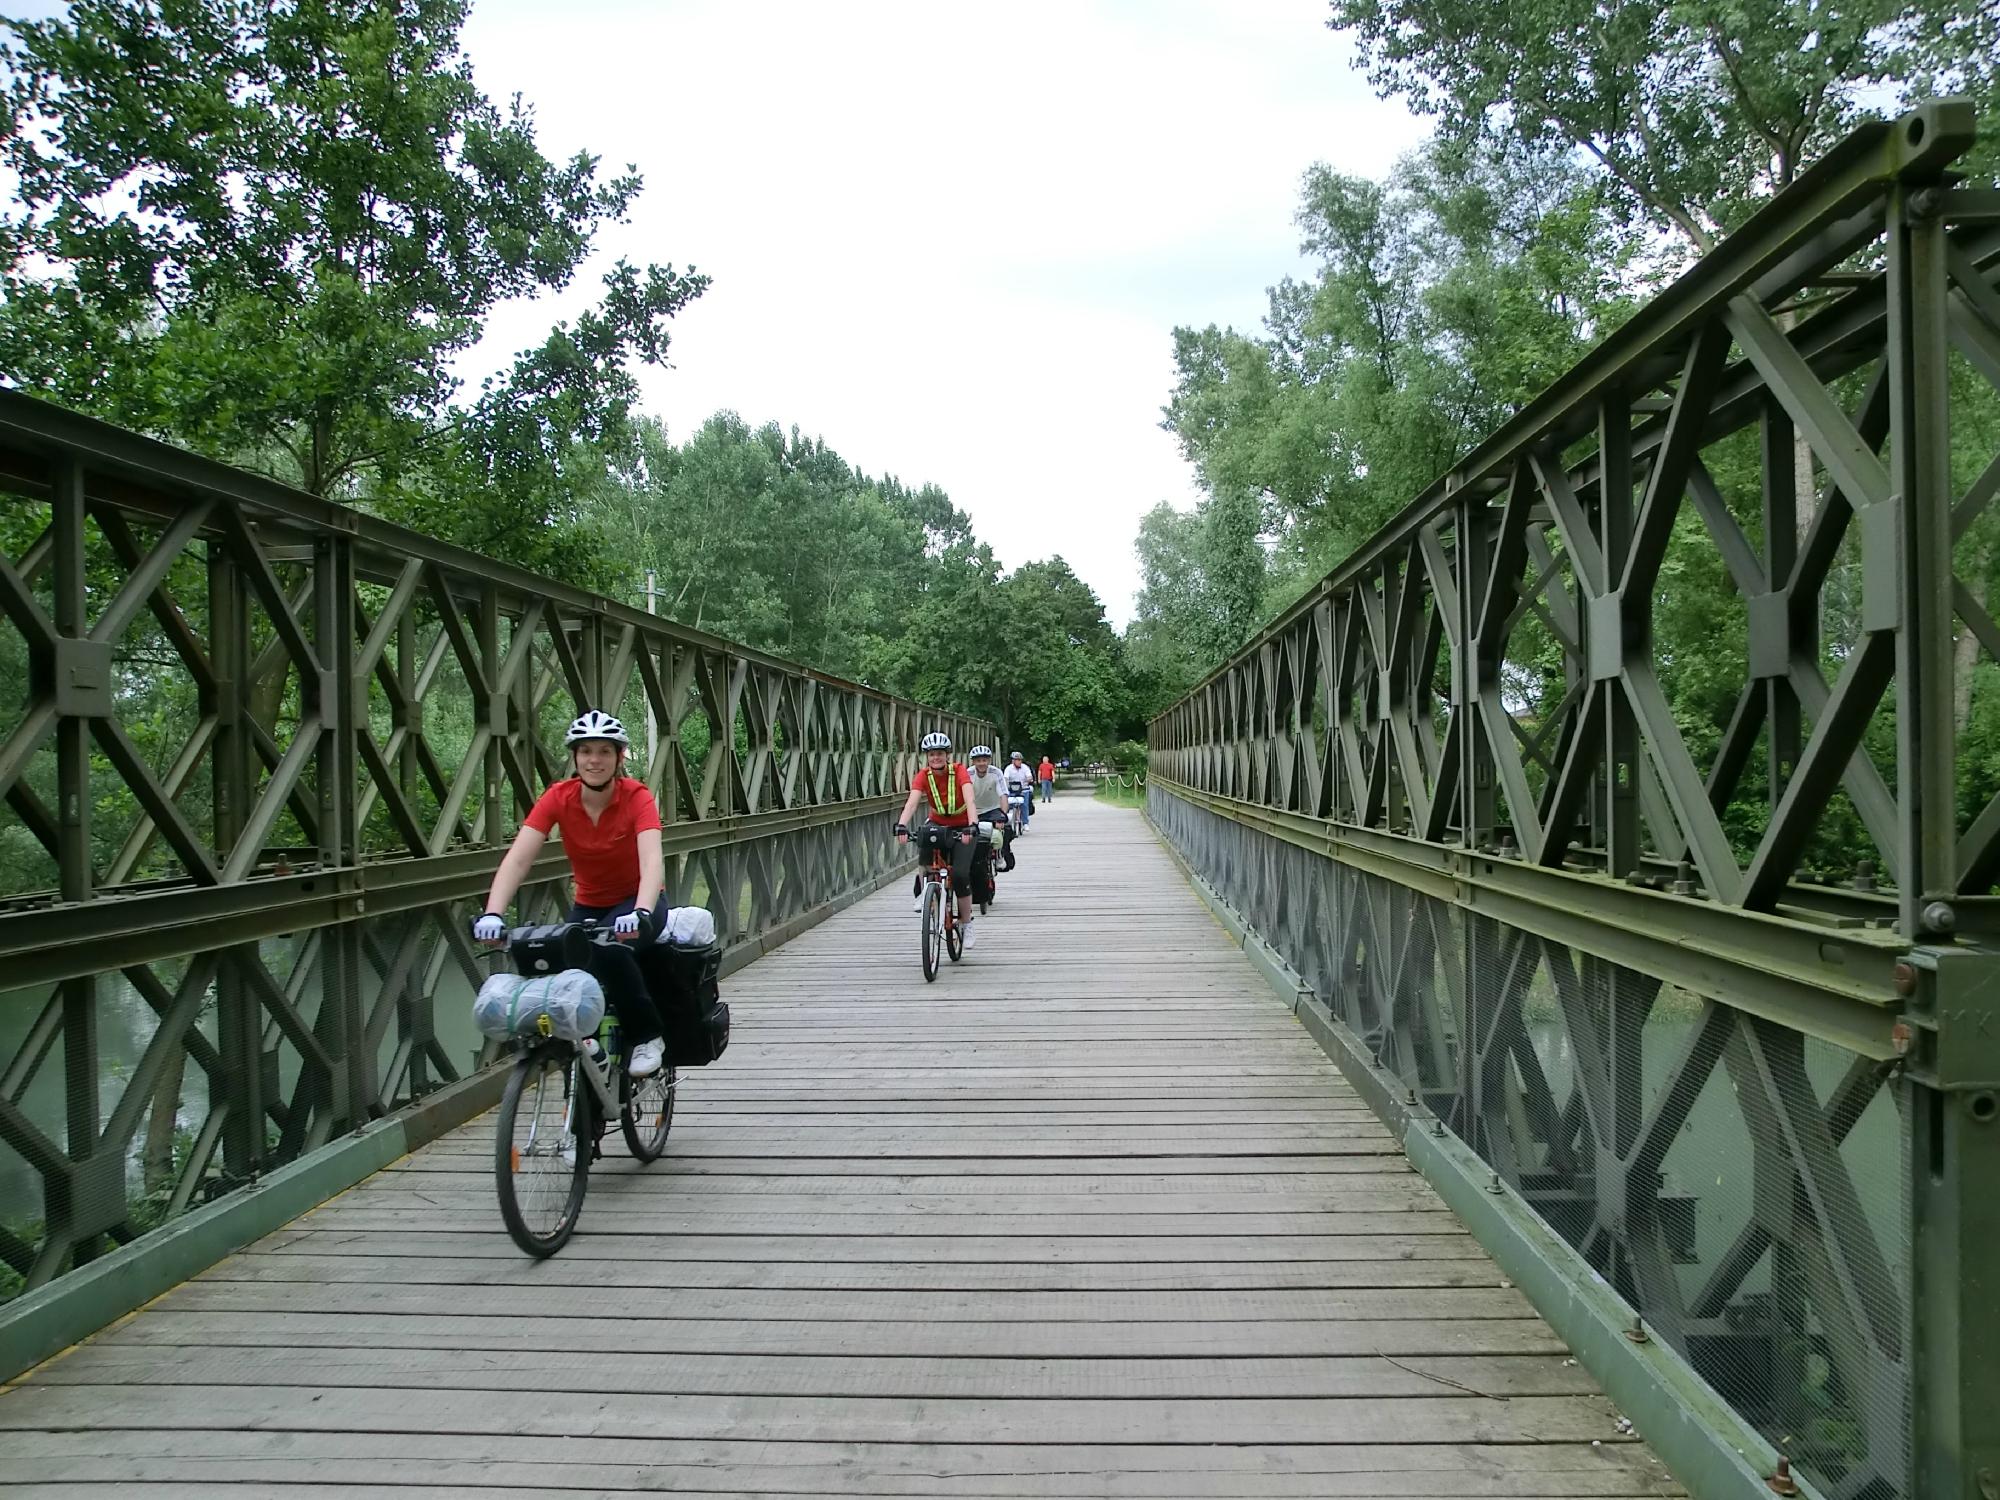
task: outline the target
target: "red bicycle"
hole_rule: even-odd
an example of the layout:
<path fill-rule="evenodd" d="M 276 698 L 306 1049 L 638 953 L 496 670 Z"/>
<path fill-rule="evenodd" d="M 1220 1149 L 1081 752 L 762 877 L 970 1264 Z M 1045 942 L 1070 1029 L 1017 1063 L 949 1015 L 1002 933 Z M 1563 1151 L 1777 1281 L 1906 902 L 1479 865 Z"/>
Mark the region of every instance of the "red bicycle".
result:
<path fill-rule="evenodd" d="M 952 963 L 960 962 L 963 954 L 963 939 L 951 888 L 952 869 L 950 856 L 944 848 L 932 845 L 929 850 L 929 857 L 921 872 L 924 885 L 919 908 L 921 923 L 921 965 L 926 982 L 935 982 L 943 953 L 948 952 Z"/>

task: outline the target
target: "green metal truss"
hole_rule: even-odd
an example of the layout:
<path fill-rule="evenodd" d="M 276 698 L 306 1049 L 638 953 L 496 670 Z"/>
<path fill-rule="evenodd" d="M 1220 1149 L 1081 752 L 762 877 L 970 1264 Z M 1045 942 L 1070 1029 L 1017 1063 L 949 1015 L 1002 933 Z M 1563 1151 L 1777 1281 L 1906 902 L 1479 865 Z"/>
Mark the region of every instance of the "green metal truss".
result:
<path fill-rule="evenodd" d="M 466 929 L 522 812 L 557 774 L 561 726 L 585 705 L 656 725 L 643 771 L 661 806 L 670 898 L 708 903 L 728 944 L 754 950 L 900 863 L 887 814 L 913 775 L 924 730 L 991 739 L 992 726 L 874 691 L 503 564 L 13 392 L 0 392 L 0 512 L 17 544 L 0 552 L 0 650 L 26 667 L 17 714 L 0 722 L 0 825 L 45 851 L 46 885 L 0 897 L 0 964 L 22 1042 L 0 1058 L 0 1142 L 40 1178 L 41 1202 L 0 1204 L 0 1256 L 33 1288 L 138 1233 L 148 1220 L 246 1182 L 456 1079 L 472 1063 L 446 1055 L 435 1021 L 486 975 Z M 140 1137 L 172 1141 L 185 1071 L 203 1075 L 208 1105 L 174 1158 L 172 1181 L 144 1205 L 128 1181 Z M 139 1059 L 112 1089 L 98 1035 L 102 1000 L 115 981 L 158 1017 Z M 139 689 L 167 682 L 186 715 L 183 738 L 143 748 Z M 542 915 L 562 910 L 566 862 L 553 850 L 534 868 L 523 909 Z M 29 1116 L 27 1093 L 59 1050 L 64 1121 L 59 1129 Z"/>
<path fill-rule="evenodd" d="M 1960 489 L 1951 475 L 1954 373 L 2000 386 L 2000 193 L 1951 173 L 1975 136 L 1970 106 L 1943 99 L 1857 131 L 1479 447 L 1150 727 L 1150 812 L 1183 855 L 1314 988 L 1320 1002 L 1574 1243 L 1615 1287 L 1712 1370 L 1760 1359 L 1786 1392 L 1810 1365 L 1847 1437 L 1799 1467 L 1829 1494 L 1990 1498 L 2000 1492 L 2000 1193 L 2000 802 L 1959 810 L 1954 692 L 1974 664 L 2000 656 L 2000 627 L 1954 567 L 1954 547 L 2000 492 L 2000 453 Z M 1735 585 L 1748 649 L 1734 708 L 1699 759 L 1672 712 L 1655 631 L 1678 527 L 1698 526 Z M 1692 1295 L 1676 1269 L 1692 1207 L 1665 1195 L 1661 1170 L 1704 1090 L 1720 1088 L 1753 1146 L 1754 1201 L 1739 1239 Z M 1833 885 L 1807 870 L 1807 841 L 1838 792 L 1866 830 L 1874 856 Z M 1846 1140 L 1870 1105 L 1891 1110 L 1906 1169 L 1863 1187 L 1880 1212 L 1863 1211 Z M 1710 461 L 1719 443 L 1755 450 L 1759 493 L 1726 493 Z M 1573 1082 L 1555 1085 L 1523 1018 L 1532 1003 L 1562 1035 Z M 1670 1059 L 1644 1064 L 1666 997 L 1692 1019 Z M 1752 764 L 1768 789 L 1754 819 L 1725 819 L 1743 800 Z M 1797 1304 L 1746 1290 L 1762 1264 Z M 1773 1427 L 1808 1425 L 1787 1395 L 1765 1413 Z M 1818 491 L 1803 529 L 1795 505 L 1804 478 Z"/>

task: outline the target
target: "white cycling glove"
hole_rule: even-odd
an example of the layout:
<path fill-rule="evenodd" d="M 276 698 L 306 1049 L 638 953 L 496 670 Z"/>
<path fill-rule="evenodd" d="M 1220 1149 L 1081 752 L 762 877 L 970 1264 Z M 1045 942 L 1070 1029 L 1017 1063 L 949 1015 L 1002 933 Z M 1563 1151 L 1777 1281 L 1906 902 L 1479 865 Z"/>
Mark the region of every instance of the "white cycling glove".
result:
<path fill-rule="evenodd" d="M 640 932 L 640 918 L 637 912 L 633 911 L 621 915 L 615 919 L 613 926 L 614 935 L 621 939 L 632 937 Z"/>
<path fill-rule="evenodd" d="M 499 942 L 504 938 L 507 930 L 505 920 L 501 915 L 488 912 L 479 917 L 473 925 L 473 935 L 476 940 L 482 942 Z"/>

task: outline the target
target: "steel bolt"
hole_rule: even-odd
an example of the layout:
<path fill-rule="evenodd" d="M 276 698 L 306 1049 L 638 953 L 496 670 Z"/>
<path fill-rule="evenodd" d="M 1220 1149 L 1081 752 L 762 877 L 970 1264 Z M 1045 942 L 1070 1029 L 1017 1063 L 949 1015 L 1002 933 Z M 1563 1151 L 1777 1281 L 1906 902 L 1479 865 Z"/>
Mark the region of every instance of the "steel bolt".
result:
<path fill-rule="evenodd" d="M 1503 1193 L 1504 1188 L 1499 1174 L 1496 1170 L 1491 1175 L 1490 1181 L 1486 1189 L 1489 1193 L 1497 1195 Z"/>
<path fill-rule="evenodd" d="M 1932 932 L 1943 934 L 1952 932 L 1955 928 L 1955 913 L 1949 902 L 1935 901 L 1925 905 L 1922 914 L 1923 925 Z"/>
<path fill-rule="evenodd" d="M 1780 1496 L 1795 1496 L 1799 1494 L 1797 1483 L 1791 1476 L 1788 1458 L 1780 1457 L 1777 1461 L 1775 1473 L 1767 1480 L 1767 1487 Z"/>
<path fill-rule="evenodd" d="M 1855 875 L 1851 883 L 1856 891 L 1873 892 L 1876 888 L 1875 866 L 1873 860 L 1863 859 L 1858 862 Z"/>
<path fill-rule="evenodd" d="M 1684 859 L 1678 865 L 1676 877 L 1671 887 L 1673 893 L 1684 896 L 1693 896 L 1696 891 L 1692 862 Z"/>
<path fill-rule="evenodd" d="M 1643 1323 L 1642 1315 L 1635 1314 L 1630 1326 L 1623 1331 L 1626 1338 L 1636 1344 L 1642 1344 L 1650 1342 L 1650 1335 Z"/>
<path fill-rule="evenodd" d="M 1440 1139 L 1446 1136 L 1446 1129 L 1441 1118 L 1433 1119 L 1431 1130 L 1432 1136 Z"/>

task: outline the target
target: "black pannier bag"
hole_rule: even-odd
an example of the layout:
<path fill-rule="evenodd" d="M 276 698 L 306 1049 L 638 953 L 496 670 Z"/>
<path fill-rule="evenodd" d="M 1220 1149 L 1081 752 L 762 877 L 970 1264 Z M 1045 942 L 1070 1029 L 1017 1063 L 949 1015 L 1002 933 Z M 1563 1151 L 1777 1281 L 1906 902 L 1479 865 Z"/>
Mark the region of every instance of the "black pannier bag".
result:
<path fill-rule="evenodd" d="M 562 923 L 515 929 L 509 948 L 509 955 L 518 973 L 531 977 L 559 972 L 568 969 L 591 969 L 592 945 L 590 931 L 580 923 Z"/>
<path fill-rule="evenodd" d="M 729 1007 L 719 999 L 720 945 L 687 946 L 661 941 L 639 954 L 645 976 L 660 1012 L 668 1060 L 678 1067 L 703 1066 L 721 1057 L 729 1038 Z"/>

